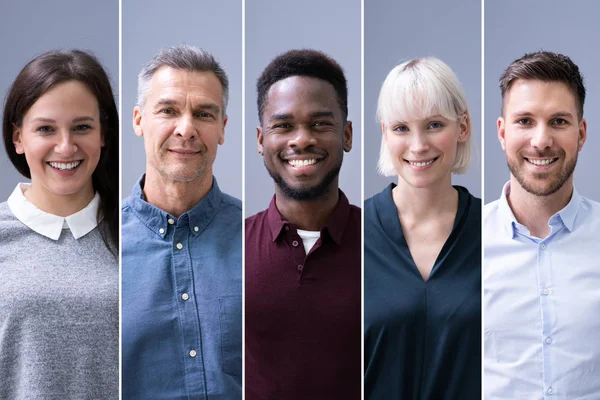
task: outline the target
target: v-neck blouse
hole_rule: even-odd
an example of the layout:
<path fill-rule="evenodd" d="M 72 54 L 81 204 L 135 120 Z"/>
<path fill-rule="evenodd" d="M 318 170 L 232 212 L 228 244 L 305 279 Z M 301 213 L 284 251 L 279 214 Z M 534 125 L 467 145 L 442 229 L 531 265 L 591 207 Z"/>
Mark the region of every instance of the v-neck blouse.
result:
<path fill-rule="evenodd" d="M 459 204 L 452 231 L 438 255 L 428 280 L 424 281 L 414 262 L 404 236 L 392 196 L 393 183 L 364 203 L 364 303 L 365 399 L 441 400 L 446 399 L 481 399 L 481 200 L 474 197 L 463 187 L 455 186 L 459 194 Z"/>

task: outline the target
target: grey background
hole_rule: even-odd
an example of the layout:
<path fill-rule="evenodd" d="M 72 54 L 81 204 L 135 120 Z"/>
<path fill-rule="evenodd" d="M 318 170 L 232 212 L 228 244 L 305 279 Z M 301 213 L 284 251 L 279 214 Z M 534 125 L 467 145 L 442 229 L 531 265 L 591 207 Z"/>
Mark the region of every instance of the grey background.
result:
<path fill-rule="evenodd" d="M 366 199 L 379 192 L 391 182 L 397 182 L 398 177 L 383 177 L 377 173 L 377 164 L 382 136 L 380 124 L 376 120 L 377 101 L 380 88 L 390 70 L 401 62 L 414 58 L 432 56 L 441 59 L 455 72 L 465 91 L 471 117 L 472 131 L 472 163 L 466 174 L 452 176 L 453 184 L 464 186 L 475 196 L 481 197 L 481 9 L 481 0 L 452 1 L 442 0 L 400 1 L 378 0 L 365 0 L 364 19 L 364 116 L 365 120 L 364 161 L 364 195 Z"/>
<path fill-rule="evenodd" d="M 173 0 L 168 2 L 155 0 L 122 0 L 122 197 L 128 196 L 135 183 L 145 171 L 145 154 L 143 140 L 135 135 L 132 125 L 133 110 L 136 102 L 137 88 L 137 76 L 142 67 L 162 48 L 185 43 L 199 47 L 211 52 L 225 70 L 229 78 L 230 93 L 227 111 L 228 121 L 225 130 L 225 141 L 218 149 L 213 171 L 221 190 L 237 198 L 241 198 L 242 190 L 242 114 L 241 110 L 242 82 L 242 0 L 223 0 L 212 2 L 189 0 Z"/>
<path fill-rule="evenodd" d="M 597 50 L 600 37 L 600 3 L 595 0 L 580 0 L 569 2 L 554 0 L 513 0 L 489 1 L 485 3 L 485 137 L 485 187 L 484 202 L 488 203 L 499 198 L 503 185 L 509 178 L 509 171 L 506 165 L 506 160 L 497 138 L 496 120 L 500 115 L 501 97 L 498 81 L 501 75 L 511 62 L 527 53 L 544 50 L 562 53 L 568 56 L 578 65 L 583 76 L 587 92 L 584 110 L 584 117 L 588 122 L 587 140 L 579 156 L 575 174 L 575 184 L 579 193 L 596 201 L 600 201 L 600 186 L 597 172 L 598 168 L 593 162 L 600 150 L 600 139 L 597 132 L 600 121 L 597 114 L 600 107 L 600 54 Z"/>
<path fill-rule="evenodd" d="M 2 20 L 0 24 L 0 53 L 2 57 L 0 64 L 0 95 L 2 99 L 2 113 L 7 92 L 21 69 L 33 58 L 47 51 L 60 49 L 65 50 L 76 48 L 92 52 L 100 61 L 109 75 L 116 101 L 118 101 L 119 31 L 118 25 L 119 5 L 118 0 L 97 1 L 93 0 L 59 0 L 48 2 L 36 0 L 0 0 Z M 2 142 L 0 153 L 0 202 L 7 200 L 18 182 L 28 181 L 24 176 L 20 175 L 9 160 Z"/>
<path fill-rule="evenodd" d="M 258 124 L 256 82 L 260 74 L 272 59 L 279 54 L 292 49 L 311 48 L 325 52 L 337 61 L 343 67 L 348 83 L 348 99 L 349 119 L 353 124 L 353 149 L 348 153 L 344 153 L 344 160 L 340 175 L 340 187 L 353 205 L 361 204 L 361 41 L 361 0 L 307 0 L 300 2 L 293 0 L 282 0 L 275 2 L 264 0 L 245 0 L 246 41 L 245 146 L 245 216 L 247 217 L 267 208 L 274 193 L 274 184 L 263 164 L 263 158 L 257 153 L 256 128 Z"/>

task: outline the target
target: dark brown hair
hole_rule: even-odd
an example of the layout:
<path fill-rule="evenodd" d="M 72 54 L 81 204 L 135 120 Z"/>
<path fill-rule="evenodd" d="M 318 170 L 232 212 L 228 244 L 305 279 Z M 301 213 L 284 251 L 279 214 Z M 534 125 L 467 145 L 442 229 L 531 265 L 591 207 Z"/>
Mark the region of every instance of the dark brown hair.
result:
<path fill-rule="evenodd" d="M 530 53 L 512 62 L 500 78 L 500 85 L 502 97 L 502 115 L 504 115 L 504 103 L 505 97 L 514 82 L 519 79 L 528 80 L 539 80 L 547 82 L 561 82 L 567 85 L 575 97 L 578 115 L 579 120 L 583 117 L 583 111 L 586 92 L 582 76 L 577 65 L 568 57 L 562 54 L 544 51 Z"/>
<path fill-rule="evenodd" d="M 25 156 L 16 152 L 13 142 L 13 124 L 21 128 L 24 116 L 30 108 L 43 94 L 56 85 L 73 80 L 83 83 L 97 99 L 100 113 L 101 131 L 104 141 L 98 165 L 92 175 L 93 188 L 100 196 L 100 205 L 97 218 L 103 222 L 99 224 L 100 233 L 106 245 L 116 257 L 119 245 L 119 203 L 118 196 L 119 170 L 118 157 L 119 135 L 119 124 L 118 113 L 109 79 L 105 71 L 97 59 L 89 53 L 79 50 L 51 51 L 34 58 L 22 69 L 13 83 L 6 97 L 2 125 L 5 148 L 10 160 L 20 173 L 30 179 L 31 175 Z"/>

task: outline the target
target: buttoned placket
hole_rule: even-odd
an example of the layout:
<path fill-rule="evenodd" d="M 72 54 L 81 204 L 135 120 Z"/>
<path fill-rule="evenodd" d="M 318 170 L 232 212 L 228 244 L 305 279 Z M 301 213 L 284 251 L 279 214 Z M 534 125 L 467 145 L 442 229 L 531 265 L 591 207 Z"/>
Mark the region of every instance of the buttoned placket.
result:
<path fill-rule="evenodd" d="M 171 237 L 172 259 L 172 270 L 176 291 L 174 300 L 177 304 L 181 330 L 182 356 L 185 367 L 185 381 L 189 396 L 200 399 L 206 399 L 206 387 L 199 316 L 199 311 L 194 296 L 194 284 L 192 279 L 194 275 L 192 271 L 193 265 L 189 246 L 192 241 L 192 237 L 197 234 L 197 230 L 191 231 L 188 214 L 184 214 L 177 220 L 171 217 L 167 219 L 169 230 L 173 232 Z"/>
<path fill-rule="evenodd" d="M 537 241 L 537 271 L 539 286 L 539 296 L 541 311 L 541 324 L 542 330 L 540 339 L 542 352 L 543 374 L 543 384 L 544 398 L 549 399 L 556 397 L 558 388 L 555 385 L 556 372 L 554 366 L 556 341 L 557 339 L 554 334 L 554 328 L 556 320 L 556 311 L 554 307 L 553 277 L 552 274 L 553 267 L 551 254 L 552 248 L 551 242 L 558 232 L 562 228 L 562 224 L 557 216 L 553 216 L 550 221 L 551 232 L 545 239 Z"/>
<path fill-rule="evenodd" d="M 306 276 L 306 265 L 310 256 L 321 244 L 321 239 L 319 238 L 312 249 L 306 254 L 302 240 L 295 229 L 290 229 L 289 225 L 285 225 L 284 229 L 285 231 L 285 240 L 287 241 L 292 252 L 292 258 L 295 262 L 298 278 L 298 282 L 299 284 L 306 279 L 302 279 Z"/>

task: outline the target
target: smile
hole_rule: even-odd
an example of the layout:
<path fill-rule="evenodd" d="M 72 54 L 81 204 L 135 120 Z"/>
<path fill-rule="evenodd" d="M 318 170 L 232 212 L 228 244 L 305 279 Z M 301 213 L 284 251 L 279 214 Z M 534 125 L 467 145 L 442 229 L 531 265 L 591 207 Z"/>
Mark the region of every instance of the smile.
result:
<path fill-rule="evenodd" d="M 551 164 L 558 160 L 558 158 L 544 159 L 533 159 L 525 158 L 525 160 L 526 160 L 530 163 L 537 166 L 546 166 Z"/>
<path fill-rule="evenodd" d="M 69 163 L 57 162 L 50 162 L 46 163 L 48 164 L 52 167 L 59 170 L 71 170 L 76 168 L 80 165 L 82 161 L 78 160 L 79 161 L 67 162 Z"/>
<path fill-rule="evenodd" d="M 286 160 L 288 164 L 296 168 L 305 167 L 310 165 L 314 165 L 321 160 L 313 159 L 307 159 L 305 160 Z"/>
<path fill-rule="evenodd" d="M 438 157 L 436 157 L 434 158 L 429 160 L 421 161 L 416 161 L 404 160 L 412 166 L 419 167 L 424 167 L 430 165 L 435 161 L 436 161 Z"/>

